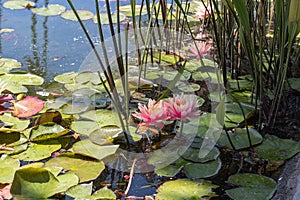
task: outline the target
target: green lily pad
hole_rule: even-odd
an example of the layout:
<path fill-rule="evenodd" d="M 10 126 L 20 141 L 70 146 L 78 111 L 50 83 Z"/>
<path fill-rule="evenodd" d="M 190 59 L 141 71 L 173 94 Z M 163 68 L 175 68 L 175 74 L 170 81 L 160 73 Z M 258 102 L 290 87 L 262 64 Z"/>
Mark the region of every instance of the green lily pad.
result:
<path fill-rule="evenodd" d="M 160 65 L 166 66 L 175 65 L 178 61 L 179 63 L 180 58 L 181 57 L 179 57 L 174 54 L 168 54 L 156 52 L 154 53 L 153 54 L 153 59 L 158 62 L 160 62 Z"/>
<path fill-rule="evenodd" d="M 193 179 L 201 178 L 205 178 L 213 176 L 217 174 L 221 168 L 221 164 L 222 165 L 220 158 L 216 160 L 211 161 L 204 163 L 190 163 L 186 165 L 184 167 L 187 177 Z"/>
<path fill-rule="evenodd" d="M 56 193 L 59 193 L 67 191 L 70 187 L 77 185 L 79 182 L 79 177 L 73 172 L 69 172 L 61 175 L 56 176 L 56 177 L 59 181 L 60 184 L 58 188 L 56 188 Z"/>
<path fill-rule="evenodd" d="M 12 116 L 10 115 L 12 114 L 5 113 L 2 115 L 0 115 L 0 120 L 6 124 L 7 126 L 2 127 L 1 126 L 0 131 L 21 131 L 27 128 L 30 123 L 30 120 L 22 120 L 16 117 Z"/>
<path fill-rule="evenodd" d="M 184 153 L 181 157 L 186 160 L 192 162 L 197 162 L 203 163 L 217 159 L 220 153 L 218 149 L 215 146 L 204 158 L 200 158 L 200 149 L 198 148 L 188 148 L 186 152 L 184 152 Z"/>
<path fill-rule="evenodd" d="M 12 182 L 14 177 L 15 171 L 19 168 L 20 164 L 19 160 L 10 157 L 10 156 L 3 154 L 0 158 L 0 183 L 10 183 Z"/>
<path fill-rule="evenodd" d="M 74 114 L 78 114 L 83 112 L 87 110 L 90 106 L 91 102 L 88 96 L 77 96 L 79 97 L 74 97 L 72 100 L 72 102 L 69 102 L 62 106 L 64 107 L 61 108 L 62 113 L 71 115 Z"/>
<path fill-rule="evenodd" d="M 90 71 L 85 71 L 80 73 L 76 76 L 76 78 L 75 79 L 77 83 L 82 84 L 89 82 L 90 82 L 96 85 L 101 83 L 101 81 L 99 77 L 98 73 L 88 72 Z"/>
<path fill-rule="evenodd" d="M 179 88 L 178 89 L 184 92 L 194 92 L 199 90 L 201 86 L 199 84 L 191 83 L 181 82 L 179 82 L 175 85 Z"/>
<path fill-rule="evenodd" d="M 35 164 L 30 164 L 23 167 L 16 172 L 16 175 L 13 181 L 12 192 L 16 195 L 13 197 L 20 197 L 20 199 L 27 198 L 34 199 L 38 198 L 39 199 L 43 199 L 52 195 L 58 193 L 64 192 L 71 187 L 78 184 L 79 179 L 74 172 L 68 172 L 63 174 L 59 174 L 62 168 L 52 167 L 43 168 L 44 163 L 33 163 Z M 40 183 L 41 191 L 37 191 Z M 30 177 L 30 175 L 34 176 L 36 177 Z"/>
<path fill-rule="evenodd" d="M 233 90 L 241 90 L 239 89 L 246 90 L 251 90 L 253 86 L 253 82 L 249 80 L 244 79 L 240 80 L 230 80 L 232 79 L 228 80 L 229 88 L 231 88 Z"/>
<path fill-rule="evenodd" d="M 77 75 L 77 73 L 75 72 L 69 72 L 65 73 L 58 75 L 54 77 L 54 80 L 60 83 L 66 84 L 67 83 L 71 83 L 75 82 L 75 78 Z"/>
<path fill-rule="evenodd" d="M 93 18 L 94 14 L 92 12 L 85 10 L 77 10 L 77 12 L 81 20 L 88 20 Z M 73 11 L 72 10 L 68 10 L 64 12 L 61 15 L 61 17 L 65 19 L 74 21 L 78 21 Z"/>
<path fill-rule="evenodd" d="M 167 166 L 159 169 L 156 169 L 155 172 L 156 173 L 161 176 L 174 177 L 184 166 L 185 165 L 188 163 L 187 161 L 181 158 L 179 158 L 179 159 Z"/>
<path fill-rule="evenodd" d="M 14 59 L 6 58 L 0 58 L 0 74 L 4 73 L 8 73 L 11 70 L 15 68 L 17 68 L 21 67 L 21 63 Z M 9 2 L 11 1 L 6 1 Z"/>
<path fill-rule="evenodd" d="M 225 117 L 225 125 L 227 128 L 231 127 L 235 127 L 246 119 L 247 119 L 253 114 L 254 110 L 255 109 L 253 105 L 245 103 L 241 103 L 240 102 L 241 108 L 238 103 L 234 102 L 228 102 L 230 103 L 225 103 L 226 116 Z M 245 119 L 242 111 L 241 106 L 245 115 Z"/>
<path fill-rule="evenodd" d="M 1 151 L 0 149 L 0 153 L 3 154 L 12 155 L 20 153 L 26 150 L 28 146 L 28 145 L 29 144 L 26 143 L 22 144 L 10 147 L 9 145 L 9 149 L 3 149 L 3 147 Z"/>
<path fill-rule="evenodd" d="M 6 74 L 7 78 L 11 81 L 16 82 L 21 82 L 22 85 L 42 85 L 44 83 L 44 79 L 42 77 L 32 74 L 26 73 L 28 74 Z"/>
<path fill-rule="evenodd" d="M 99 128 L 99 126 L 97 122 L 93 121 L 73 121 L 71 125 L 71 129 L 76 132 L 84 135 L 89 135 L 94 131 Z"/>
<path fill-rule="evenodd" d="M 86 199 L 86 195 L 87 196 L 91 195 L 93 187 L 92 181 L 91 183 L 86 184 L 82 184 L 76 185 L 72 187 L 67 190 L 66 195 L 67 195 L 75 199 Z"/>
<path fill-rule="evenodd" d="M 3 7 L 8 8 L 13 10 L 17 10 L 24 9 L 28 7 L 32 7 L 35 6 L 35 3 L 30 1 L 22 0 L 11 0 L 7 1 L 3 3 Z"/>
<path fill-rule="evenodd" d="M 234 146 L 237 150 L 248 148 L 250 147 L 250 143 L 249 142 L 246 128 L 237 128 L 233 134 L 233 132 L 229 132 L 229 135 Z M 255 145 L 261 143 L 263 139 L 259 132 L 258 133 L 255 129 L 249 128 L 248 128 L 251 141 L 252 145 Z M 223 132 L 220 137 L 218 141 L 218 144 L 231 148 L 232 148 L 228 139 L 226 135 L 227 134 Z"/>
<path fill-rule="evenodd" d="M 109 24 L 109 21 L 107 13 L 100 13 L 100 16 L 101 24 Z M 117 13 L 115 13 L 111 15 L 112 19 L 112 23 L 117 23 Z M 124 14 L 120 13 L 119 14 L 119 18 L 120 22 L 125 20 L 126 18 L 126 16 Z M 97 16 L 96 14 L 93 18 L 94 23 L 97 23 Z"/>
<path fill-rule="evenodd" d="M 120 6 L 119 8 L 120 12 L 121 12 L 125 15 L 129 17 L 132 17 L 132 9 L 131 5 L 127 5 L 123 6 Z M 147 14 L 146 6 L 144 5 L 142 9 L 141 6 L 142 5 L 135 5 L 135 16 L 139 16 L 141 11 L 141 15 L 143 15 Z"/>
<path fill-rule="evenodd" d="M 88 181 L 93 180 L 99 176 L 101 172 L 105 169 L 104 163 L 90 158 L 75 154 L 69 153 L 65 153 L 67 154 L 62 154 L 59 156 L 55 158 L 53 158 L 46 162 L 46 166 L 49 167 L 54 167 L 56 166 L 61 167 L 65 170 L 73 172 L 79 177 L 80 182 L 84 182 Z"/>
<path fill-rule="evenodd" d="M 115 153 L 119 146 L 120 145 L 111 145 L 103 146 L 97 145 L 93 143 L 89 140 L 83 140 L 74 144 L 72 148 L 75 153 L 77 153 L 91 157 L 95 158 L 99 160 L 100 160 L 106 157 Z"/>
<path fill-rule="evenodd" d="M 44 140 L 53 139 L 57 138 L 66 134 L 69 133 L 70 130 L 66 129 L 59 125 L 54 123 L 45 123 L 47 124 L 42 124 L 32 129 L 30 139 L 33 141 L 40 141 Z"/>
<path fill-rule="evenodd" d="M 1 145 L 4 144 L 11 147 L 23 144 L 28 141 L 27 137 L 22 133 L 18 132 L 0 132 L 0 143 Z"/>
<path fill-rule="evenodd" d="M 185 179 L 177 179 L 179 180 L 172 181 L 168 181 L 166 182 L 158 188 L 158 192 L 156 196 L 156 200 L 161 200 L 170 199 L 174 200 L 191 199 L 199 199 L 202 197 L 212 197 L 217 195 L 211 190 L 219 186 L 214 185 L 207 181 L 202 180 L 200 181 L 193 181 Z"/>
<path fill-rule="evenodd" d="M 289 139 L 282 139 L 272 135 L 265 135 L 265 137 L 263 143 L 255 148 L 259 155 L 265 159 L 271 160 L 273 161 L 289 159 L 290 158 L 299 152 L 300 152 L 300 143 Z"/>
<path fill-rule="evenodd" d="M 226 191 L 227 195 L 236 200 L 266 200 L 270 199 L 273 195 L 276 189 L 276 182 L 272 179 L 271 178 L 256 174 L 245 173 L 243 174 L 236 174 L 229 177 L 228 182 L 242 186 L 237 188 L 231 189 Z"/>
<path fill-rule="evenodd" d="M 21 82 L 14 81 L 10 81 L 7 76 L 7 74 L 2 74 L 4 75 L 0 75 L 0 79 L 4 82 L 5 86 L 5 89 L 9 91 L 14 94 L 25 93 L 29 90 L 28 89 L 22 85 L 21 86 Z"/>
<path fill-rule="evenodd" d="M 85 197 L 87 198 L 85 199 L 90 199 L 105 200 L 115 200 L 116 198 L 116 196 L 113 191 L 107 188 L 108 187 L 105 187 L 101 188 L 102 189 L 96 191 L 93 195 Z"/>
<path fill-rule="evenodd" d="M 112 143 L 114 137 L 118 136 L 122 131 L 122 130 L 120 127 L 116 126 L 105 126 L 96 130 L 89 135 L 90 140 L 94 143 L 99 145 L 110 144 Z"/>
<path fill-rule="evenodd" d="M 61 5 L 55 4 L 48 4 L 47 7 L 44 6 L 40 8 L 32 8 L 32 12 L 38 15 L 47 16 L 53 16 L 58 15 L 65 11 L 65 7 Z"/>
<path fill-rule="evenodd" d="M 49 171 L 45 169 L 41 168 L 25 167 L 27 168 L 23 168 L 16 171 L 13 182 L 11 188 L 11 192 L 14 197 L 20 199 L 45 199 L 55 194 L 56 193 L 56 189 L 58 188 L 60 184 L 58 179 Z"/>
<path fill-rule="evenodd" d="M 300 91 L 300 78 L 290 78 L 287 80 L 290 85 L 291 88 L 295 90 Z"/>
<path fill-rule="evenodd" d="M 174 79 L 179 72 L 174 70 L 172 71 L 165 71 L 164 75 L 163 73 L 163 78 L 169 81 L 175 80 Z M 180 79 L 181 80 L 187 80 L 189 79 L 191 75 L 190 72 L 186 71 L 184 71 L 181 76 Z"/>
<path fill-rule="evenodd" d="M 84 113 L 80 114 L 80 117 L 94 121 L 96 121 L 99 125 L 101 127 L 110 125 L 114 125 L 119 126 L 120 124 L 120 122 L 117 113 L 110 110 L 100 109 L 98 110 L 94 110 L 88 111 Z"/>
<path fill-rule="evenodd" d="M 16 158 L 25 161 L 37 161 L 50 157 L 52 153 L 60 149 L 62 145 L 55 141 L 48 141 L 46 142 L 40 143 L 38 144 L 34 143 L 30 143 L 28 146 L 27 150 L 18 154 L 12 155 L 13 158 Z"/>

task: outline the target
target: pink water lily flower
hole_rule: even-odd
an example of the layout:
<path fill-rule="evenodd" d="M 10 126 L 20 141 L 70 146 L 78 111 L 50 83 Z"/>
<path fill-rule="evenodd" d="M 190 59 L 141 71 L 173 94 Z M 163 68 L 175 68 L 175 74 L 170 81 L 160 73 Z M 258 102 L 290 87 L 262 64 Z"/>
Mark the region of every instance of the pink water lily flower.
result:
<path fill-rule="evenodd" d="M 212 46 L 212 45 L 205 42 L 200 41 L 196 41 L 196 44 L 193 44 L 190 48 L 189 50 L 191 55 L 196 57 L 196 60 L 200 60 L 200 56 L 201 57 L 208 54 Z"/>
<path fill-rule="evenodd" d="M 186 122 L 189 120 L 186 118 L 196 118 L 200 117 L 200 111 L 198 108 L 198 101 L 194 95 L 184 95 L 183 93 L 180 95 L 174 95 L 173 98 L 171 98 L 168 104 L 168 110 L 170 117 L 171 120 L 181 120 L 182 122 Z"/>
<path fill-rule="evenodd" d="M 165 106 L 165 102 L 161 101 L 156 102 L 155 100 L 150 99 L 148 103 L 148 106 L 140 104 L 138 105 L 138 109 L 139 109 L 141 113 L 137 113 L 131 114 L 135 117 L 143 121 L 145 123 L 141 123 L 138 125 L 142 126 L 146 126 L 155 125 L 159 128 L 161 128 L 163 127 L 163 123 L 162 122 L 169 119 L 169 116 L 167 110 L 167 106 Z"/>

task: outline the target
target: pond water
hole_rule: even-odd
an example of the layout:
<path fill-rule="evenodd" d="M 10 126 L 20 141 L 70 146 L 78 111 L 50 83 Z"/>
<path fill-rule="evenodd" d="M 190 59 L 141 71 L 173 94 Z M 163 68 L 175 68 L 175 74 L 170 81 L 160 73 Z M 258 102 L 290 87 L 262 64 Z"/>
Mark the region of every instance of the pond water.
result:
<path fill-rule="evenodd" d="M 56 75 L 66 72 L 75 71 L 79 69 L 81 64 L 86 57 L 92 50 L 78 22 L 64 19 L 60 16 L 42 16 L 34 14 L 31 10 L 24 9 L 20 10 L 13 10 L 2 7 L 5 1 L 1 1 L 0 10 L 0 29 L 13 29 L 13 31 L 1 33 L 0 42 L 0 56 L 4 58 L 12 58 L 17 60 L 22 63 L 22 69 L 43 77 L 46 82 L 51 82 Z M 147 180 L 146 176 L 135 175 L 129 194 L 138 196 L 153 195 L 156 191 L 156 187 L 152 186 L 156 180 Z M 99 40 L 97 24 L 90 20 L 83 21 L 94 43 L 99 45 Z M 73 2 L 76 8 L 90 11 L 95 13 L 94 0 L 74 0 Z M 70 8 L 67 1 L 55 0 L 35 0 L 36 7 L 41 7 L 50 4 L 59 4 L 65 6 L 68 11 Z M 99 187 L 103 181 L 112 184 L 112 188 L 121 188 L 126 189 L 126 183 L 118 184 L 119 179 L 124 177 L 115 177 L 111 174 L 106 180 L 100 179 Z M 104 37 L 109 37 L 110 33 L 109 26 L 105 24 L 103 27 Z M 106 12 L 105 2 L 99 1 L 100 11 Z M 130 1 L 121 1 L 121 5 L 128 5 Z M 113 7 L 115 2 L 110 3 Z M 144 189 L 140 187 L 145 186 Z"/>
<path fill-rule="evenodd" d="M 15 31 L 8 33 L 2 33 L 0 40 L 0 56 L 3 57 L 16 59 L 22 63 L 22 67 L 32 73 L 42 76 L 48 81 L 58 74 L 71 71 L 76 71 L 79 67 L 84 59 L 91 50 L 91 48 L 78 22 L 64 19 L 60 16 L 42 16 L 34 14 L 31 10 L 24 9 L 20 10 L 13 10 L 5 8 L 1 5 L 6 1 L 1 1 L 0 12 L 0 29 L 9 28 Z M 95 44 L 99 43 L 97 24 L 90 20 L 84 21 L 84 23 L 91 37 Z M 73 2 L 76 8 L 90 11 L 95 13 L 94 0 L 74 0 Z M 59 4 L 65 6 L 68 11 L 70 8 L 67 1 L 55 0 L 35 0 L 36 7 L 40 7 L 49 4 Z M 103 32 L 108 34 L 103 37 L 107 37 L 111 34 L 108 25 L 103 25 Z M 99 1 L 100 11 L 106 12 L 105 2 Z M 122 1 L 120 5 L 128 5 L 129 1 Z M 116 2 L 112 2 L 113 7 Z"/>

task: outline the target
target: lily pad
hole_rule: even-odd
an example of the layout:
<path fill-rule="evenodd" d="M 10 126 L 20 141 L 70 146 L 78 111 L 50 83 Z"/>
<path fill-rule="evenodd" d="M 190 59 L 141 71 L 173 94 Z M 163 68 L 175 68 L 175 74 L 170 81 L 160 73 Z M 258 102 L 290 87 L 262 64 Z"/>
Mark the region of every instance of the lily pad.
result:
<path fill-rule="evenodd" d="M 174 200 L 191 199 L 199 199 L 202 197 L 212 197 L 217 195 L 211 190 L 219 186 L 214 185 L 207 181 L 202 180 L 200 181 L 193 181 L 185 179 L 180 179 L 178 180 L 172 181 L 168 181 L 166 182 L 158 188 L 158 192 L 156 196 L 156 200 L 161 200 L 170 199 Z"/>
<path fill-rule="evenodd" d="M 18 198 L 33 199 L 45 199 L 55 194 L 56 192 L 56 188 L 58 188 L 60 184 L 58 179 L 49 171 L 43 168 L 42 168 L 26 167 L 28 168 L 23 168 L 16 171 L 13 182 L 11 188 L 11 192 L 14 197 L 20 199 Z"/>
<path fill-rule="evenodd" d="M 37 161 L 50 157 L 52 153 L 60 149 L 62 145 L 55 141 L 48 141 L 46 142 L 37 144 L 35 143 L 30 143 L 28 146 L 27 150 L 23 152 L 18 154 L 12 155 L 13 158 L 16 158 L 25 161 Z"/>
<path fill-rule="evenodd" d="M 32 74 L 26 73 L 28 74 L 6 74 L 7 80 L 9 80 L 9 82 L 18 82 L 23 85 L 30 85 L 28 86 L 37 85 L 42 85 L 44 83 L 44 79 L 42 77 Z"/>
<path fill-rule="evenodd" d="M 300 78 L 289 78 L 288 81 L 289 85 L 290 83 L 291 88 L 300 92 Z"/>
<path fill-rule="evenodd" d="M 54 79 L 56 81 L 60 83 L 64 83 L 63 84 L 67 83 L 71 83 L 75 82 L 75 78 L 77 75 L 77 73 L 75 72 L 66 72 L 68 73 L 64 73 L 60 75 L 55 76 Z"/>
<path fill-rule="evenodd" d="M 88 20 L 93 18 L 94 14 L 92 12 L 85 10 L 77 10 L 77 12 L 81 20 Z M 78 21 L 73 11 L 72 10 L 68 10 L 64 12 L 61 15 L 61 17 L 65 19 L 74 21 Z"/>
<path fill-rule="evenodd" d="M 233 132 L 229 132 L 229 135 L 234 146 L 237 150 L 248 148 L 250 147 L 250 145 L 248 137 L 246 128 L 237 128 L 233 134 Z M 259 132 L 258 133 L 255 129 L 249 128 L 248 128 L 251 141 L 251 144 L 254 145 L 261 143 L 263 138 L 262 137 Z M 218 144 L 231 148 L 232 148 L 228 139 L 225 132 L 223 132 L 220 137 L 218 141 Z"/>
<path fill-rule="evenodd" d="M 56 177 L 59 181 L 60 184 L 59 187 L 56 188 L 56 193 L 59 193 L 67 191 L 70 187 L 77 185 L 79 181 L 79 177 L 73 172 L 70 172 L 57 176 Z"/>
<path fill-rule="evenodd" d="M 44 106 L 44 102 L 38 98 L 36 97 L 30 96 L 26 96 L 25 98 L 21 100 L 14 103 L 14 108 L 13 115 L 20 118 L 27 118 L 36 114 L 42 110 Z"/>
<path fill-rule="evenodd" d="M 91 183 L 83 184 L 76 185 L 70 188 L 69 189 L 66 193 L 66 195 L 67 195 L 75 199 L 86 199 L 86 196 L 91 195 L 93 186 L 92 181 Z"/>
<path fill-rule="evenodd" d="M 17 10 L 24 9 L 28 7 L 30 8 L 31 7 L 35 6 L 35 3 L 31 1 L 21 0 L 10 0 L 8 1 L 7 1 L 3 3 L 3 7 L 8 8 L 13 10 Z"/>
<path fill-rule="evenodd" d="M 273 161 L 289 159 L 290 158 L 299 152 L 300 152 L 300 143 L 289 139 L 282 139 L 272 135 L 265 135 L 265 137 L 263 143 L 255 148 L 259 155 L 265 159 L 271 160 Z"/>
<path fill-rule="evenodd" d="M 204 163 L 190 163 L 188 164 L 184 167 L 187 177 L 193 179 L 201 178 L 205 178 L 213 176 L 217 174 L 221 168 L 221 166 L 222 164 L 220 159 L 219 159 Z"/>
<path fill-rule="evenodd" d="M 28 141 L 28 140 L 24 134 L 19 132 L 0 132 L 0 143 L 1 145 L 4 144 L 11 147 L 22 144 Z"/>
<path fill-rule="evenodd" d="M 102 189 L 96 191 L 93 195 L 86 197 L 88 199 L 106 200 L 115 200 L 116 198 L 116 196 L 113 191 L 107 188 L 108 187 L 105 187 L 101 188 Z"/>
<path fill-rule="evenodd" d="M 99 128 L 99 126 L 97 122 L 93 121 L 73 121 L 71 125 L 71 129 L 76 132 L 84 135 L 88 135 L 94 131 Z"/>
<path fill-rule="evenodd" d="M 200 149 L 196 148 L 188 148 L 186 152 L 184 152 L 184 153 L 181 157 L 186 160 L 192 162 L 203 163 L 217 159 L 220 153 L 218 149 L 215 146 L 204 158 L 200 158 Z"/>
<path fill-rule="evenodd" d="M 276 189 L 276 182 L 272 179 L 271 178 L 256 174 L 245 173 L 243 174 L 236 174 L 229 177 L 228 182 L 235 184 L 240 185 L 240 187 L 228 190 L 226 192 L 230 197 L 236 200 L 266 200 L 271 199 Z"/>
<path fill-rule="evenodd" d="M 93 143 L 101 145 L 107 144 L 111 144 L 113 140 L 114 137 L 118 136 L 118 134 L 122 132 L 122 129 L 120 127 L 116 126 L 105 126 L 96 130 L 90 134 L 90 139 Z"/>
<path fill-rule="evenodd" d="M 4 113 L 3 115 L 0 115 L 0 120 L 5 123 L 4 127 L 2 127 L 1 126 L 0 131 L 21 131 L 27 128 L 30 123 L 30 120 L 22 120 L 16 117 L 12 116 L 8 113 Z"/>
<path fill-rule="evenodd" d="M 101 24 L 109 24 L 109 21 L 107 13 L 100 13 L 100 16 Z M 117 23 L 117 13 L 115 13 L 111 15 L 112 19 L 112 23 Z M 125 20 L 126 18 L 126 16 L 124 14 L 120 13 L 119 14 L 120 22 Z M 94 23 L 97 23 L 97 16 L 96 14 L 93 18 Z"/>
<path fill-rule="evenodd" d="M 120 124 L 120 122 L 117 113 L 110 110 L 100 109 L 98 110 L 94 110 L 88 111 L 84 113 L 80 114 L 80 117 L 94 121 L 96 121 L 99 125 L 101 127 L 110 125 L 114 125 L 119 126 Z"/>
<path fill-rule="evenodd" d="M 84 71 L 86 72 L 82 72 L 77 75 L 75 79 L 77 83 L 82 84 L 89 82 L 90 82 L 96 85 L 101 83 L 101 81 L 99 77 L 98 73 L 88 72 L 90 71 Z"/>
<path fill-rule="evenodd" d="M 65 7 L 61 5 L 55 4 L 48 4 L 47 7 L 44 6 L 40 8 L 32 8 L 32 12 L 38 15 L 47 16 L 53 16 L 58 15 L 65 11 Z"/>
<path fill-rule="evenodd" d="M 132 9 L 131 5 L 127 5 L 123 6 L 120 6 L 119 8 L 120 12 L 121 12 L 125 15 L 129 17 L 132 17 Z M 146 6 L 144 5 L 142 9 L 141 5 L 135 5 L 135 16 L 139 16 L 141 11 L 141 15 L 143 15 L 147 14 Z"/>
<path fill-rule="evenodd" d="M 66 134 L 69 133 L 69 130 L 64 128 L 61 126 L 57 124 L 53 123 L 45 123 L 47 124 L 43 124 L 39 125 L 31 130 L 31 134 L 30 139 L 33 141 L 39 141 L 51 139 L 57 138 Z"/>
<path fill-rule="evenodd" d="M 156 173 L 161 176 L 174 177 L 184 166 L 185 165 L 188 163 L 187 161 L 181 158 L 179 158 L 179 159 L 167 166 L 159 169 L 155 170 L 155 174 Z"/>
<path fill-rule="evenodd" d="M 194 92 L 199 90 L 200 89 L 200 85 L 198 84 L 192 83 L 180 82 L 179 82 L 175 85 L 179 88 L 178 89 L 184 92 Z"/>
<path fill-rule="evenodd" d="M 20 164 L 19 160 L 10 157 L 10 156 L 3 154 L 0 158 L 0 183 L 11 183 L 13 180 L 14 175 L 16 170 L 19 168 Z"/>
<path fill-rule="evenodd" d="M 100 160 L 106 157 L 115 153 L 119 146 L 120 145 L 111 145 L 103 146 L 97 145 L 93 143 L 89 140 L 83 140 L 74 144 L 72 148 L 75 153 L 77 153 L 91 157 Z"/>
<path fill-rule="evenodd" d="M 7 73 L 12 69 L 21 67 L 21 63 L 14 59 L 6 58 L 0 58 L 0 74 L 5 73 Z M 11 1 L 6 1 L 9 2 Z"/>
<path fill-rule="evenodd" d="M 78 182 L 84 182 L 88 181 L 93 180 L 99 176 L 101 172 L 105 169 L 104 163 L 93 159 L 76 154 L 68 153 L 64 154 L 61 154 L 61 155 L 46 162 L 46 166 L 49 167 L 53 167 L 57 166 L 59 167 L 63 167 L 64 170 L 73 172 L 78 176 L 80 181 Z"/>

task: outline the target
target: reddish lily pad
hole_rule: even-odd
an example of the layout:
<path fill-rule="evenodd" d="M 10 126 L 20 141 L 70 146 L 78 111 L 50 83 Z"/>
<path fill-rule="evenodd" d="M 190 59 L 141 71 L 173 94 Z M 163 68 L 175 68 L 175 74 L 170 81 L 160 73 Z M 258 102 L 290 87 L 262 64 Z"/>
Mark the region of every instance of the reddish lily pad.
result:
<path fill-rule="evenodd" d="M 28 96 L 23 99 L 19 101 L 14 104 L 14 108 L 13 115 L 20 118 L 27 118 L 36 114 L 42 110 L 44 106 L 44 102 L 38 98 L 36 97 L 30 96 Z"/>

